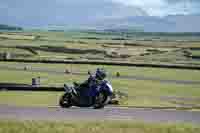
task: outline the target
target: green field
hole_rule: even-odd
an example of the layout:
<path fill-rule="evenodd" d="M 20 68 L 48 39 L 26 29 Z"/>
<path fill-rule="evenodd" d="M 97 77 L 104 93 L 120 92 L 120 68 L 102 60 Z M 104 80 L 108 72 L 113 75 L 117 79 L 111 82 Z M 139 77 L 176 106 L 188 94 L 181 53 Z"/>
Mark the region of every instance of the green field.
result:
<path fill-rule="evenodd" d="M 193 56 L 197 56 L 200 57 L 200 50 L 192 50 L 190 51 Z"/>
<path fill-rule="evenodd" d="M 86 132 L 95 133 L 103 133 L 101 132 L 108 133 L 196 133 L 200 132 L 200 128 L 197 126 L 189 124 L 148 124 L 132 122 L 121 122 L 113 121 L 93 122 L 37 122 L 31 121 L 33 122 L 27 121 L 23 122 L 13 121 L 0 121 L 0 133 L 14 133 L 12 132 L 19 133 L 28 133 L 26 132 L 33 133 L 65 133 L 63 132 L 78 133 Z"/>
<path fill-rule="evenodd" d="M 188 38 L 184 36 L 182 41 L 176 41 L 182 36 L 163 36 L 167 39 L 160 39 L 155 40 L 153 35 L 144 35 L 143 38 L 147 38 L 149 39 L 139 39 L 135 38 L 135 33 L 128 38 L 124 38 L 120 41 L 121 36 L 117 35 L 102 34 L 98 34 L 94 32 L 43 32 L 27 31 L 25 32 L 2 32 L 0 35 L 0 55 L 4 52 L 8 52 L 12 55 L 11 58 L 36 59 L 49 59 L 62 60 L 66 59 L 75 60 L 94 60 L 119 61 L 123 62 L 124 61 L 138 63 L 153 63 L 157 64 L 159 63 L 164 64 L 162 63 L 181 65 L 195 65 L 199 66 L 200 64 L 198 61 L 192 59 L 187 56 L 185 51 L 189 51 L 191 47 L 192 48 L 199 48 L 199 40 L 192 41 L 192 36 Z M 19 51 L 22 50 L 30 55 L 26 57 L 21 55 L 23 51 Z M 91 52 L 86 52 L 88 50 L 94 51 L 98 49 L 99 53 Z M 33 55 L 30 51 L 31 48 L 37 54 Z M 76 52 L 70 52 L 69 48 L 77 50 Z M 142 38 L 142 34 L 138 37 Z M 19 46 L 24 47 L 19 49 Z M 52 47 L 50 49 L 46 47 Z"/>

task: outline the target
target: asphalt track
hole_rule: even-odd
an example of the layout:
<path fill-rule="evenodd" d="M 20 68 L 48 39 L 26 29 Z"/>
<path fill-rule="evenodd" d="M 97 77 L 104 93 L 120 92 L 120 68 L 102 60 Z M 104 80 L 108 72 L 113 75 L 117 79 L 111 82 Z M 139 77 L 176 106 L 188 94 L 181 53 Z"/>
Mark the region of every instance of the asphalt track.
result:
<path fill-rule="evenodd" d="M 45 121 L 93 121 L 117 120 L 121 120 L 119 121 L 128 120 L 146 122 L 161 123 L 159 122 L 168 123 L 190 123 L 199 125 L 200 123 L 200 112 L 185 111 L 169 110 L 159 110 L 145 109 L 127 108 L 111 107 L 107 107 L 103 109 L 96 110 L 91 108 L 78 108 L 74 107 L 69 109 L 64 109 L 57 107 L 17 107 L 4 105 L 0 105 L 0 119 L 13 120 L 32 120 L 36 121 L 40 120 Z"/>
<path fill-rule="evenodd" d="M 110 78 L 114 79 L 118 78 L 116 79 L 120 79 L 137 80 L 142 80 L 151 81 L 155 81 L 163 83 L 174 84 L 191 85 L 200 85 L 200 82 L 198 81 L 182 80 L 168 79 L 164 79 L 153 77 L 147 77 L 139 75 L 134 75 L 130 76 L 122 76 L 118 77 L 114 76 L 110 76 Z M 67 74 L 64 71 L 60 70 L 56 70 L 40 68 L 27 68 L 24 66 L 20 65 L 14 66 L 0 65 L 0 69 L 5 70 L 12 70 L 10 71 L 15 70 L 20 71 L 37 72 L 45 72 L 51 74 L 55 74 L 62 75 Z M 75 72 L 73 72 L 72 75 L 80 75 L 78 76 L 83 75 L 81 76 L 87 75 L 87 73 Z M 69 72 L 68 74 L 70 74 Z"/>

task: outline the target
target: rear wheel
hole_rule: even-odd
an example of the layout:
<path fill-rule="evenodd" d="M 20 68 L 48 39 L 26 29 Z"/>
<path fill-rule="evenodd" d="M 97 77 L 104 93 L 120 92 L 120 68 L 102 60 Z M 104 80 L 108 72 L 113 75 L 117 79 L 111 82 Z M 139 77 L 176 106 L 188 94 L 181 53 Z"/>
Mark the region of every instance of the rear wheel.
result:
<path fill-rule="evenodd" d="M 64 108 L 68 108 L 72 106 L 71 97 L 72 96 L 68 93 L 64 93 L 66 94 L 62 95 L 59 101 L 59 103 L 60 107 Z"/>

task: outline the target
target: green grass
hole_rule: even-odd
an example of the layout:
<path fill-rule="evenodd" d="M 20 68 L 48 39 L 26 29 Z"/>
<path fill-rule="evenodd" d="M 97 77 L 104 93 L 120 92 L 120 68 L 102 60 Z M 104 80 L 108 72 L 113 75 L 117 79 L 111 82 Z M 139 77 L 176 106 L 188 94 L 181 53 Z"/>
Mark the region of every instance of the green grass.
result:
<path fill-rule="evenodd" d="M 192 50 L 190 51 L 193 56 L 200 56 L 200 50 Z"/>
<path fill-rule="evenodd" d="M 37 72 L 33 72 L 19 71 L 1 70 L 0 69 L 0 73 L 5 76 L 1 76 L 0 78 L 0 82 L 5 82 L 18 83 L 31 84 L 32 80 L 32 78 L 35 78 L 39 76 L 41 77 L 41 84 L 43 85 L 58 86 L 62 85 L 67 82 L 68 83 L 72 83 L 72 81 L 80 81 L 86 78 L 85 76 L 76 76 L 62 73 L 64 74 L 62 75 L 52 74 Z"/>
<path fill-rule="evenodd" d="M 128 92 L 130 96 L 135 96 L 139 95 L 148 96 L 176 96 L 195 97 L 199 97 L 200 91 L 199 89 L 198 89 L 200 85 L 186 85 L 174 84 L 162 83 L 155 81 L 151 81 L 135 80 L 114 80 L 113 78 L 112 83 L 114 87 L 114 88 L 118 88 L 123 91 L 126 92 Z"/>
<path fill-rule="evenodd" d="M 65 53 L 61 53 L 49 52 L 41 51 L 37 51 L 39 55 L 35 58 L 38 59 L 79 59 L 85 55 L 79 54 L 75 54 Z"/>
<path fill-rule="evenodd" d="M 21 106 L 33 106 L 38 107 L 38 106 L 42 107 L 57 106 L 58 106 L 58 102 L 60 97 L 62 94 L 62 92 L 23 92 L 25 91 L 16 92 L 12 91 L 14 92 L 0 92 L 0 104 L 8 105 Z"/>
<path fill-rule="evenodd" d="M 23 122 L 15 121 L 8 121 L 4 120 L 6 121 L 0 121 L 0 133 L 28 133 L 26 132 L 33 133 L 84 133 L 88 133 L 86 132 L 95 133 L 146 133 L 196 133 L 200 132 L 200 128 L 197 126 L 189 124 L 155 124 L 143 123 L 115 121 L 111 121 L 93 122 L 45 122 L 27 121 Z"/>
<path fill-rule="evenodd" d="M 10 48 L 0 48 L 0 53 L 9 52 L 9 53 L 13 53 L 18 54 L 16 53 L 27 54 L 31 54 L 29 51 L 20 49 Z"/>
<path fill-rule="evenodd" d="M 116 72 L 120 72 L 121 76 L 132 76 L 149 77 L 172 80 L 182 80 L 199 81 L 200 79 L 200 71 L 198 70 L 184 70 L 176 69 L 156 68 L 149 68 L 145 67 L 143 68 L 139 67 L 135 67 L 117 66 L 97 65 L 82 65 L 58 64 L 53 64 L 29 63 L 16 63 L 0 62 L 0 65 L 11 66 L 19 66 L 23 67 L 24 66 L 28 66 L 34 68 L 40 68 L 54 70 L 60 70 L 65 71 L 66 69 L 71 70 L 75 72 L 81 72 L 86 73 L 89 71 L 87 70 L 95 71 L 96 68 L 101 67 L 105 68 L 107 72 L 111 75 L 116 75 Z"/>
<path fill-rule="evenodd" d="M 31 35 L 31 36 L 24 35 L 20 35 L 19 33 L 17 34 L 0 34 L 0 38 L 5 38 L 13 40 L 34 40 L 35 38 L 36 37 Z"/>

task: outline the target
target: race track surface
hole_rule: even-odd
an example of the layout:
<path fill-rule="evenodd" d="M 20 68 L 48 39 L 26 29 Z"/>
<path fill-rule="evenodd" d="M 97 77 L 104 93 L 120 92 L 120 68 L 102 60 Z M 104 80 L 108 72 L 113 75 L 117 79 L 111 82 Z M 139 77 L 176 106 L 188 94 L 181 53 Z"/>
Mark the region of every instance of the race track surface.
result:
<path fill-rule="evenodd" d="M 78 108 L 74 107 L 69 109 L 64 109 L 57 107 L 17 107 L 4 105 L 0 105 L 0 119 L 4 119 L 25 120 L 31 120 L 64 121 L 77 121 L 82 120 L 86 121 L 107 120 L 128 120 L 149 122 L 153 122 L 157 123 L 161 122 L 174 123 L 187 123 L 200 124 L 200 112 L 185 111 L 169 110 L 159 110 L 145 109 L 125 108 L 111 107 L 107 107 L 103 109 L 96 110 L 91 108 Z"/>

